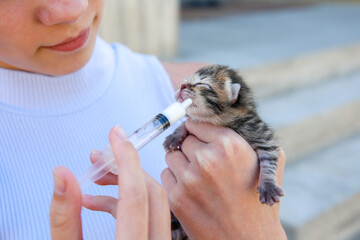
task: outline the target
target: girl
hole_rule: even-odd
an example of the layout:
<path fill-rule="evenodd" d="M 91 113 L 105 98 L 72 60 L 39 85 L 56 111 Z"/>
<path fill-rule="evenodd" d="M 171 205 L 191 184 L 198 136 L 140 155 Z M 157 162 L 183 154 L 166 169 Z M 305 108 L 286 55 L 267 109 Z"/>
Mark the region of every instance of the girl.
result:
<path fill-rule="evenodd" d="M 52 188 L 51 170 L 60 164 L 66 166 L 77 176 L 89 167 L 88 154 L 93 149 L 101 149 L 108 142 L 107 133 L 112 126 L 120 124 L 128 134 L 173 102 L 173 88 L 183 76 L 195 71 L 200 65 L 186 65 L 162 64 L 154 57 L 134 53 L 121 44 L 109 45 L 97 36 L 98 29 L 102 16 L 103 0 L 0 0 L 0 201 L 0 239 L 48 239 L 50 235 L 48 213 Z M 207 124 L 188 122 L 187 126 L 193 134 L 184 144 L 182 150 L 166 155 L 162 148 L 163 137 L 155 140 L 140 153 L 142 168 L 159 182 L 161 173 L 164 186 L 168 193 L 170 206 L 190 235 L 195 238 L 207 239 L 205 234 L 223 239 L 228 234 L 248 236 L 252 233 L 284 235 L 278 216 L 278 208 L 266 208 L 251 203 L 255 184 L 256 164 L 254 153 L 240 137 L 233 135 L 229 129 L 217 128 Z M 109 214 L 85 210 L 82 214 L 83 239 L 111 239 L 115 235 L 114 220 Z M 196 142 L 208 143 L 202 147 L 212 151 L 212 157 L 202 157 L 202 165 L 188 164 L 199 160 L 194 147 Z M 97 195 L 118 196 L 116 187 L 92 187 L 86 193 Z M 106 209 L 102 207 L 103 197 L 85 200 L 83 204 L 96 210 L 111 211 L 115 208 L 113 204 Z M 239 151 L 245 160 L 236 166 L 230 164 Z M 211 178 L 202 171 L 206 166 L 215 166 L 221 158 L 221 168 L 207 167 L 208 173 L 217 178 Z M 226 183 L 227 188 L 218 188 L 222 183 Z M 245 169 L 251 169 L 243 174 L 238 173 Z M 260 225 L 263 230 L 255 231 Z M 230 138 L 231 144 L 225 145 Z"/>

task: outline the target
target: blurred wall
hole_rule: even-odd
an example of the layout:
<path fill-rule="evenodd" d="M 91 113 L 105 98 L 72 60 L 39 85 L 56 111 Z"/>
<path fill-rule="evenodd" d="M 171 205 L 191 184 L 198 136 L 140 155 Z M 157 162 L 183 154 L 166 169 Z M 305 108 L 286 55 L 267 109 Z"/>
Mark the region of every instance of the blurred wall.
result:
<path fill-rule="evenodd" d="M 107 42 L 120 42 L 128 46 L 134 51 L 149 54 L 154 54 L 161 58 L 172 57 L 176 55 L 178 46 L 178 31 L 180 4 L 179 0 L 105 0 L 104 17 L 100 30 L 100 34 Z"/>

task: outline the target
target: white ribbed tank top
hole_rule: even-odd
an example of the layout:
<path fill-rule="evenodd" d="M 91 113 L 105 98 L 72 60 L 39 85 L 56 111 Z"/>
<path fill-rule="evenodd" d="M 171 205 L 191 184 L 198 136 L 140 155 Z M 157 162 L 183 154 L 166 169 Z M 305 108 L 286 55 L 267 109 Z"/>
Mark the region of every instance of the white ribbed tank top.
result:
<path fill-rule="evenodd" d="M 55 77 L 0 68 L 0 240 L 19 239 L 28 239 L 33 240 L 50 239 L 49 222 L 49 209 L 53 186 L 52 171 L 57 166 L 65 166 L 78 176 L 90 166 L 89 155 L 93 148 L 101 150 L 108 142 L 108 134 L 113 125 L 121 125 L 128 135 L 145 123 L 173 102 L 173 90 L 167 74 L 160 63 L 155 57 L 138 54 L 119 44 L 110 45 L 98 38 L 93 55 L 85 67 L 69 75 Z M 115 221 L 110 214 L 83 209 L 82 214 L 84 239 L 113 239 L 115 235 Z M 140 151 L 142 167 L 160 182 L 160 173 L 166 166 L 164 159 L 165 153 L 162 147 L 163 138 L 172 131 L 168 131 Z M 117 196 L 116 186 L 100 187 L 93 184 L 86 189 L 85 193 Z"/>

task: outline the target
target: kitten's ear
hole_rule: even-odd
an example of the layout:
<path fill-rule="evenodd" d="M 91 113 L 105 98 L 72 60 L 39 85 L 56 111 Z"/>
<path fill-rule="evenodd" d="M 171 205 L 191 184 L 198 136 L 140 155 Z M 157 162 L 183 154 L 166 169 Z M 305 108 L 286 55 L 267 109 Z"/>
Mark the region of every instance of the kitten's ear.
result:
<path fill-rule="evenodd" d="M 233 104 L 237 101 L 240 89 L 241 89 L 241 84 L 237 83 L 232 83 L 231 86 L 231 93 L 230 100 L 231 104 Z"/>

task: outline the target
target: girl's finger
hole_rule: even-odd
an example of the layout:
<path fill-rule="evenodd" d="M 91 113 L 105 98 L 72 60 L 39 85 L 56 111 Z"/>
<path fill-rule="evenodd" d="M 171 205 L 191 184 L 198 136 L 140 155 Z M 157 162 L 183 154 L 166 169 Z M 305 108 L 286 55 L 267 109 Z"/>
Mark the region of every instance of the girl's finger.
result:
<path fill-rule="evenodd" d="M 119 201 L 115 198 L 107 196 L 94 196 L 85 194 L 82 199 L 82 203 L 84 207 L 90 209 L 90 210 L 106 212 L 111 214 L 115 219 L 116 217 L 116 213 L 117 201 Z"/>
<path fill-rule="evenodd" d="M 165 157 L 166 163 L 171 171 L 177 179 L 182 179 L 184 173 L 188 167 L 190 163 L 188 159 L 186 157 L 181 151 L 177 150 L 171 152 L 167 152 Z"/>
<path fill-rule="evenodd" d="M 117 185 L 118 181 L 118 176 L 110 172 L 108 173 L 100 179 L 94 182 L 97 184 L 100 185 Z M 101 161 L 103 157 L 103 152 L 98 150 L 93 150 L 90 155 L 90 159 L 93 164 L 98 161 L 100 160 Z"/>
<path fill-rule="evenodd" d="M 95 149 L 90 153 L 90 159 L 92 163 L 93 164 L 99 160 L 102 159 L 103 155 L 103 152 Z"/>
<path fill-rule="evenodd" d="M 157 182 L 147 173 L 143 171 L 148 191 L 149 203 L 149 235 L 148 239 L 152 240 L 159 239 L 171 239 L 171 231 L 170 214 L 170 210 L 167 195 L 163 187 Z"/>
<path fill-rule="evenodd" d="M 216 142 L 219 140 L 219 136 L 223 136 L 224 134 L 228 134 L 228 132 L 233 130 L 224 127 L 218 126 L 213 125 L 209 123 L 195 121 L 188 118 L 186 121 L 186 127 L 189 132 L 194 135 L 201 141 L 205 143 L 209 143 Z"/>
<path fill-rule="evenodd" d="M 54 190 L 50 208 L 50 227 L 52 240 L 57 240 L 68 239 L 73 240 L 78 239 L 82 239 L 82 235 L 81 218 L 80 216 L 82 203 L 81 202 L 81 191 L 76 179 L 74 175 L 67 169 L 63 167 L 56 167 L 53 172 L 54 184 Z"/>
<path fill-rule="evenodd" d="M 161 181 L 163 186 L 167 193 L 171 192 L 172 189 L 174 189 L 177 182 L 175 175 L 172 172 L 169 168 L 166 168 L 161 174 Z"/>
<path fill-rule="evenodd" d="M 207 144 L 201 141 L 196 137 L 194 135 L 190 135 L 186 137 L 181 146 L 181 150 L 189 161 L 193 163 L 196 158 L 196 151 L 197 151 L 206 147 Z"/>
<path fill-rule="evenodd" d="M 118 167 L 118 173 L 119 171 L 118 180 L 119 198 L 116 213 L 116 217 L 118 222 L 117 227 L 117 239 L 148 239 L 148 221 L 149 217 L 148 200 L 148 195 L 139 157 L 134 147 L 128 140 L 123 130 L 118 125 L 110 131 L 110 142 Z M 138 230 L 142 228 L 142 232 Z"/>

